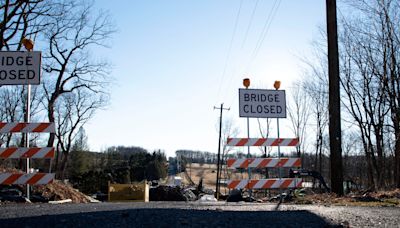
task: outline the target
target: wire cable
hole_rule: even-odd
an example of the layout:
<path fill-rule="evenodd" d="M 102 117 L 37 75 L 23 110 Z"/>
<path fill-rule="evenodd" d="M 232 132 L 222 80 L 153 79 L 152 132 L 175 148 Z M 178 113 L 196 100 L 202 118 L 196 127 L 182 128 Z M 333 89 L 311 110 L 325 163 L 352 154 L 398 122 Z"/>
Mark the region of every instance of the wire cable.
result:
<path fill-rule="evenodd" d="M 268 33 L 272 23 L 274 19 L 279 7 L 281 3 L 281 0 L 275 0 L 273 7 L 271 9 L 266 21 L 265 22 L 262 33 L 260 35 L 259 39 L 253 52 L 252 56 L 246 69 L 248 69 L 245 71 L 248 71 L 252 63 L 256 58 L 263 44 Z"/>
<path fill-rule="evenodd" d="M 219 101 L 222 84 L 223 83 L 226 72 L 227 67 L 230 57 L 232 49 L 233 43 L 236 33 L 238 25 L 238 23 L 242 6 L 243 0 L 241 0 L 240 3 L 239 8 L 237 13 L 233 31 L 230 42 L 227 55 L 226 57 L 224 66 L 223 71 L 219 85 L 217 99 L 217 104 Z"/>
<path fill-rule="evenodd" d="M 275 0 L 264 23 L 264 25 L 252 54 L 250 59 L 246 67 L 245 66 L 245 70 L 241 70 L 242 73 L 230 78 L 229 86 L 229 88 L 234 78 L 235 80 L 239 75 L 243 75 L 244 73 L 249 72 L 252 63 L 256 58 L 258 54 L 267 35 L 273 21 L 278 11 L 278 9 L 281 3 L 281 0 Z M 230 107 L 231 106 L 233 101 L 236 97 L 232 96 L 231 101 L 227 103 Z"/>
<path fill-rule="evenodd" d="M 243 48 L 245 43 L 246 43 L 249 31 L 253 21 L 254 17 L 258 4 L 259 0 L 257 0 L 254 7 L 250 18 L 249 23 L 247 27 L 243 41 L 241 47 L 242 50 Z"/>

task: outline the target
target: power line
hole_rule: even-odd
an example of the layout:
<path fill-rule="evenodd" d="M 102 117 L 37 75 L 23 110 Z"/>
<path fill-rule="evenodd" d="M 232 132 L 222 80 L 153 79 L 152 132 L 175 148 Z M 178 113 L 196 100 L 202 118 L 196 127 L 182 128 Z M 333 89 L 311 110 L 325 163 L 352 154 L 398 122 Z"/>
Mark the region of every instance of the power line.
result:
<path fill-rule="evenodd" d="M 254 50 L 251 58 L 247 67 L 247 71 L 251 64 L 257 56 L 260 50 L 269 31 L 271 25 L 274 19 L 279 7 L 281 3 L 281 0 L 275 0 L 273 6 L 270 11 L 266 21 L 265 22 L 262 32 L 260 35 L 259 39 Z"/>
<path fill-rule="evenodd" d="M 264 23 L 264 25 L 254 49 L 246 67 L 245 66 L 245 70 L 241 70 L 241 72 L 248 72 L 251 65 L 251 64 L 257 56 L 267 35 L 271 25 L 274 19 L 279 7 L 281 3 L 281 0 L 275 0 Z M 230 79 L 228 85 L 228 89 L 232 83 L 233 79 L 236 79 L 239 74 L 229 78 Z M 229 104 L 230 106 L 234 98 L 233 96 Z M 254 10 L 253 8 L 253 13 L 255 13 L 255 9 L 257 6 L 256 4 Z"/>
<path fill-rule="evenodd" d="M 228 63 L 228 62 L 230 58 L 232 47 L 234 39 L 238 25 L 239 18 L 242 6 L 243 0 L 241 0 L 240 3 L 239 8 L 237 13 L 233 31 L 229 46 L 227 55 L 226 57 L 224 66 L 223 71 L 219 85 L 217 98 L 219 101 L 220 95 L 220 93 L 223 81 L 225 76 Z"/>
<path fill-rule="evenodd" d="M 249 23 L 246 30 L 245 35 L 245 36 L 242 43 L 241 48 L 243 48 L 245 43 L 246 43 L 249 31 L 253 21 L 254 17 L 258 4 L 259 0 L 257 0 L 254 7 L 250 18 Z"/>

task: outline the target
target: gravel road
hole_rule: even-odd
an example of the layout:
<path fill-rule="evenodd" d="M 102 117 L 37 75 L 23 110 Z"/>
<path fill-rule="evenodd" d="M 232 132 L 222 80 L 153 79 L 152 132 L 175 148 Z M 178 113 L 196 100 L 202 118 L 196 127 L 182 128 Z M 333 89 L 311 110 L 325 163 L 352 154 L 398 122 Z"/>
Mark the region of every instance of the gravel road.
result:
<path fill-rule="evenodd" d="M 40 204 L 0 204 L 0 227 L 7 227 L 137 227 L 266 227 L 384 227 L 400 227 L 400 208 L 386 207 L 356 207 L 301 205 L 285 205 L 250 203 L 230 203 L 220 202 L 210 203 L 188 202 L 151 202 L 147 203 L 107 203 L 85 204 L 64 204 L 60 205 Z"/>

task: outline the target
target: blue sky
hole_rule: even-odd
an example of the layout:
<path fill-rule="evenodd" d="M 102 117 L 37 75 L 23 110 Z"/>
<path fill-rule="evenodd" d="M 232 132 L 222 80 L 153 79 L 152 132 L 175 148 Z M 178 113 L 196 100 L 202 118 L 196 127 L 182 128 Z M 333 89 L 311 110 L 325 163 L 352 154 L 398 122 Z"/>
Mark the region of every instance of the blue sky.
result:
<path fill-rule="evenodd" d="M 220 112 L 212 108 L 223 103 L 232 110 L 224 113 L 224 117 L 230 118 L 241 130 L 240 136 L 246 136 L 245 119 L 239 118 L 238 107 L 238 88 L 242 87 L 242 78 L 249 77 L 252 82 L 251 88 L 272 89 L 273 81 L 280 80 L 289 97 L 291 83 L 301 77 L 304 68 L 301 58 L 309 56 L 312 40 L 319 35 L 319 26 L 325 26 L 325 1 L 307 0 L 284 0 L 280 1 L 270 0 L 169 0 L 133 1 L 123 0 L 117 1 L 95 0 L 96 7 L 107 10 L 112 16 L 118 31 L 114 36 L 109 49 L 101 52 L 113 65 L 112 76 L 115 82 L 111 90 L 111 103 L 107 109 L 99 111 L 86 127 L 91 150 L 100 150 L 113 145 L 139 146 L 149 150 L 158 149 L 164 150 L 168 156 L 173 156 L 176 149 L 189 149 L 216 152 L 218 147 L 218 135 L 217 126 Z M 293 137 L 292 133 L 286 128 L 287 120 L 282 120 L 281 137 Z M 251 137 L 258 137 L 255 119 L 250 121 Z M 271 23 L 265 36 L 261 35 L 266 23 Z M 273 17 L 269 16 L 274 4 L 278 7 Z M 264 40 L 256 49 L 259 40 Z"/>

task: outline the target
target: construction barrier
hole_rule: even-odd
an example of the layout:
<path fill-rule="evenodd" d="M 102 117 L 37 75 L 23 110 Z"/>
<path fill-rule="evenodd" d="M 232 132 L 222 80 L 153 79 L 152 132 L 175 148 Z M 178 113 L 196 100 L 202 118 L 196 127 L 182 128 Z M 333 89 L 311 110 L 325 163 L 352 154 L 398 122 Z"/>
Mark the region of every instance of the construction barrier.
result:
<path fill-rule="evenodd" d="M 0 133 L 15 133 L 19 132 L 24 133 L 55 133 L 55 124 L 53 123 L 8 123 L 0 122 Z"/>
<path fill-rule="evenodd" d="M 274 158 L 242 158 L 240 159 L 228 159 L 227 162 L 227 166 L 230 168 L 269 168 L 288 167 L 301 167 L 301 162 L 300 158 L 280 158 L 282 159 Z"/>
<path fill-rule="evenodd" d="M 275 178 L 274 179 L 270 179 L 248 180 L 229 180 L 228 183 L 228 188 L 231 189 L 245 189 L 243 188 L 250 189 L 277 189 L 296 188 L 301 187 L 302 182 L 302 178 Z"/>
<path fill-rule="evenodd" d="M 298 146 L 299 144 L 299 139 L 297 138 L 289 138 L 287 139 L 281 138 L 234 138 L 228 138 L 227 141 L 227 146 Z"/>
<path fill-rule="evenodd" d="M 31 185 L 40 185 L 52 183 L 54 179 L 54 174 L 50 173 L 28 173 L 30 174 L 22 173 L 0 173 L 0 184 L 7 185 L 17 184 L 22 185 L 28 184 Z"/>
<path fill-rule="evenodd" d="M 16 184 L 25 185 L 23 184 L 34 185 L 40 185 L 52 183 L 56 174 L 52 173 L 0 173 L 0 184 L 8 184 L 6 185 Z M 55 151 L 53 147 L 36 148 L 18 147 L 12 147 L 8 148 L 0 148 L 0 158 L 5 159 L 22 159 L 20 158 L 28 159 L 33 158 L 37 159 L 54 158 Z M 55 123 L 8 123 L 0 122 L 0 134 L 9 133 L 55 133 Z"/>
<path fill-rule="evenodd" d="M 239 180 L 228 180 L 228 185 L 226 186 L 230 189 L 282 189 L 301 187 L 302 182 L 302 178 L 270 178 L 272 179 L 247 180 L 249 179 Z M 301 162 L 300 158 L 245 158 L 241 159 L 227 159 L 227 166 L 231 168 L 279 168 L 283 167 L 287 168 L 294 167 L 301 167 Z M 291 138 L 287 139 L 281 138 L 227 138 L 227 146 L 299 146 L 299 138 Z"/>
<path fill-rule="evenodd" d="M 6 159 L 9 158 L 54 158 L 55 152 L 54 148 L 53 147 L 35 148 L 31 148 L 19 147 L 21 148 L 15 147 L 12 147 L 8 148 L 0 148 L 0 158 Z"/>
<path fill-rule="evenodd" d="M 114 184 L 108 183 L 108 201 L 110 202 L 117 201 L 122 202 L 120 201 L 141 202 L 149 202 L 149 184 L 147 184 L 147 181 L 142 181 L 144 182 L 129 184 Z"/>

